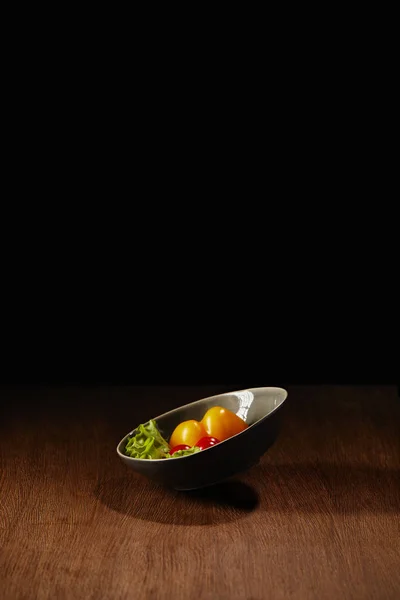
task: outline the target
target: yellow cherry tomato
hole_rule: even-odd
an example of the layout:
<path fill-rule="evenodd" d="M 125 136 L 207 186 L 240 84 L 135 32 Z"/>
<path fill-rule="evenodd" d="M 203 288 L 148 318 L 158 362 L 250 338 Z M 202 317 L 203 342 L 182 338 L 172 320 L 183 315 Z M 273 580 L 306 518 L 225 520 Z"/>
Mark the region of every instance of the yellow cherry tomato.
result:
<path fill-rule="evenodd" d="M 208 410 L 201 421 L 204 426 L 208 436 L 214 437 L 221 441 L 225 440 L 234 435 L 246 429 L 248 426 L 245 421 L 229 410 L 219 406 L 215 406 Z"/>
<path fill-rule="evenodd" d="M 203 437 L 207 435 L 204 426 L 201 422 L 194 420 L 188 420 L 181 423 L 177 426 L 173 432 L 169 441 L 170 448 L 174 448 L 175 446 L 183 444 L 191 447 L 195 446 L 198 441 Z"/>

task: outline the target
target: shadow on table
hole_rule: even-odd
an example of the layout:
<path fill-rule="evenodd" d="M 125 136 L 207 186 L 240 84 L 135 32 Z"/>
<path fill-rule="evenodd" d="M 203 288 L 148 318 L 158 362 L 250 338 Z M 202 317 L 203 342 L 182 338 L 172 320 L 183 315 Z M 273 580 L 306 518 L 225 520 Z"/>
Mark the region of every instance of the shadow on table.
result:
<path fill-rule="evenodd" d="M 94 494 L 102 504 L 115 511 L 139 519 L 167 524 L 196 526 L 201 525 L 212 525 L 237 520 L 244 517 L 256 509 L 259 503 L 258 495 L 251 485 L 238 480 L 230 480 L 205 488 L 186 492 L 171 490 L 153 483 L 139 476 L 129 475 L 123 478 L 105 480 L 96 486 Z"/>
<path fill-rule="evenodd" d="M 219 523 L 234 521 L 244 517 L 256 509 L 267 513 L 348 514 L 375 513 L 400 514 L 400 470 L 364 466 L 320 464 L 291 464 L 271 465 L 267 463 L 260 463 L 241 476 L 203 489 L 186 492 L 179 492 L 162 487 L 136 474 L 129 474 L 118 479 L 109 479 L 99 483 L 93 493 L 99 501 L 113 510 L 135 518 L 167 524 L 186 525 L 215 525 Z"/>

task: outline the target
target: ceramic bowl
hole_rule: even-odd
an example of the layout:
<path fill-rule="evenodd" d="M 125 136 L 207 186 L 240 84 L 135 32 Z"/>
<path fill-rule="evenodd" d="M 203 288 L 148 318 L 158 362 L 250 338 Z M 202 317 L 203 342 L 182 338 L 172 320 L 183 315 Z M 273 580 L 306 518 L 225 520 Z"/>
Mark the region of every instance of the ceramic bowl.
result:
<path fill-rule="evenodd" d="M 212 447 L 192 455 L 178 458 L 150 460 L 132 458 L 124 454 L 127 438 L 135 434 L 136 430 L 129 432 L 120 442 L 117 447 L 118 455 L 126 465 L 141 474 L 158 483 L 179 490 L 192 490 L 212 485 L 244 471 L 256 463 L 274 442 L 279 432 L 280 410 L 287 397 L 287 390 L 276 387 L 260 387 L 225 393 L 205 398 L 177 408 L 155 418 L 158 427 L 164 438 L 168 440 L 174 429 L 180 422 L 192 419 L 201 420 L 208 409 L 214 406 L 221 406 L 230 410 L 242 418 L 249 426 L 246 430 Z"/>

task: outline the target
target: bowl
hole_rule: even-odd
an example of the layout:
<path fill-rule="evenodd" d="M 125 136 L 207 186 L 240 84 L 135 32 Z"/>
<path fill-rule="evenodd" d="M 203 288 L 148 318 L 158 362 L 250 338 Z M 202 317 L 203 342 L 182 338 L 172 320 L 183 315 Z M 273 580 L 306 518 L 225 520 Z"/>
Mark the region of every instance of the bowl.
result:
<path fill-rule="evenodd" d="M 288 395 L 286 390 L 278 387 L 259 387 L 220 394 L 198 400 L 170 411 L 154 418 L 162 435 L 168 440 L 174 429 L 179 423 L 190 419 L 201 420 L 208 409 L 214 406 L 219 406 L 229 409 L 243 419 L 250 426 L 243 431 L 209 448 L 192 455 L 168 459 L 137 459 L 125 455 L 124 450 L 129 436 L 135 435 L 136 429 L 125 435 L 117 447 L 117 454 L 127 466 L 157 483 L 179 490 L 192 490 L 212 485 L 246 470 L 258 462 L 260 458 L 275 441 L 279 432 L 280 410 Z"/>

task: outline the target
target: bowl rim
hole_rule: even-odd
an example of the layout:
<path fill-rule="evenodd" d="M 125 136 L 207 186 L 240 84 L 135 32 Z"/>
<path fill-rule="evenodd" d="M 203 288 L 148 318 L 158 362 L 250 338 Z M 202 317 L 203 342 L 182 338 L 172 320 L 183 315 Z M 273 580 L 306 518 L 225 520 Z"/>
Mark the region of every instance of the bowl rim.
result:
<path fill-rule="evenodd" d="M 148 420 L 155 420 L 178 411 L 189 406 L 208 400 L 247 391 L 253 392 L 268 391 L 276 391 L 283 392 L 284 396 L 279 405 L 273 408 L 270 412 L 251 424 L 244 430 L 220 442 L 216 445 L 201 451 L 202 453 L 211 450 L 232 439 L 245 433 L 251 428 L 259 424 L 266 419 L 267 419 L 281 408 L 287 399 L 288 395 L 288 391 L 285 388 L 273 386 L 265 386 L 261 387 L 246 388 L 239 390 L 234 390 L 205 397 L 175 408 Z M 140 424 L 138 425 L 121 438 L 116 448 L 117 454 L 125 460 L 133 461 L 138 463 L 143 464 L 144 459 L 142 459 L 131 457 L 121 452 L 119 448 L 126 438 L 134 432 Z M 162 458 L 160 459 L 152 459 L 148 462 L 152 464 L 157 463 L 164 463 L 166 459 Z M 175 460 L 193 458 L 199 453 L 193 453 L 195 454 L 175 458 Z"/>

